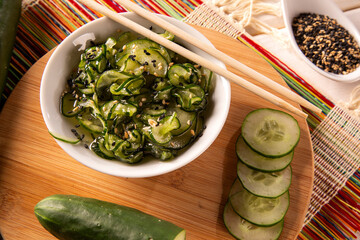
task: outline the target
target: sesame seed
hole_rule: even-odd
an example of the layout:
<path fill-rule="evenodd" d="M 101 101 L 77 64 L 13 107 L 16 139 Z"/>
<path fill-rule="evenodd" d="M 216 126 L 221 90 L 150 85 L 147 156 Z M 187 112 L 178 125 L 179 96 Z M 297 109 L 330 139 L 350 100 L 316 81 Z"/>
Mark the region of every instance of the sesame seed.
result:
<path fill-rule="evenodd" d="M 190 132 L 192 136 L 195 136 L 195 133 L 193 129 L 191 129 Z"/>
<path fill-rule="evenodd" d="M 148 119 L 148 122 L 151 127 L 153 127 L 157 126 L 158 123 L 152 119 Z"/>

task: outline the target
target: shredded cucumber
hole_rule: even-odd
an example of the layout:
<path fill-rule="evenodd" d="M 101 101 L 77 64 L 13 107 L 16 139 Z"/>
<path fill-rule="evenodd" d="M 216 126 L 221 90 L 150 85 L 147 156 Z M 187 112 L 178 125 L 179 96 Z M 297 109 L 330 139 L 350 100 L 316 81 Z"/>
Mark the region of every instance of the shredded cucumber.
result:
<path fill-rule="evenodd" d="M 107 159 L 113 159 L 128 163 L 136 163 L 142 160 L 144 156 L 150 155 L 163 161 L 171 159 L 176 155 L 177 151 L 186 147 L 202 134 L 203 128 L 203 117 L 209 98 L 209 84 L 211 80 L 212 72 L 176 55 L 157 43 L 126 31 L 118 37 L 114 36 L 109 37 L 104 43 L 94 45 L 88 48 L 82 53 L 78 67 L 67 82 L 66 90 L 62 94 L 60 102 L 60 110 L 65 117 L 72 119 L 86 132 L 80 133 L 87 135 L 86 146 L 100 157 Z M 82 140 L 74 139 L 56 138 L 74 144 Z M 174 41 L 172 33 L 166 32 L 162 36 Z M 201 76 L 204 82 L 199 81 Z"/>

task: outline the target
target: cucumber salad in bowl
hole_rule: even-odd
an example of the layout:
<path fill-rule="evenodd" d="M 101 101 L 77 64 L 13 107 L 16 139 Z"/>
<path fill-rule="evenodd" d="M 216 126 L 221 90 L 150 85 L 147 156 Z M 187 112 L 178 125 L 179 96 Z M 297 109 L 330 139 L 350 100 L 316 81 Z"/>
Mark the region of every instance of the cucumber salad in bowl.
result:
<path fill-rule="evenodd" d="M 196 138 L 200 137 L 205 127 L 204 122 L 204 112 L 207 106 L 209 95 L 213 89 L 212 72 L 190 61 L 154 42 L 131 32 L 123 32 L 118 36 L 110 37 L 103 43 L 98 44 L 94 43 L 82 53 L 77 67 L 67 82 L 65 91 L 61 94 L 60 107 L 62 115 L 75 121 L 72 131 L 76 137 L 75 141 L 64 139 L 53 134 L 55 138 L 72 143 L 83 142 L 85 146 L 102 158 L 119 160 L 128 163 L 136 163 L 142 160 L 146 155 L 150 155 L 160 160 L 168 160 L 173 158 L 177 152 L 192 143 Z M 166 31 L 160 35 L 172 41 L 174 36 Z"/>

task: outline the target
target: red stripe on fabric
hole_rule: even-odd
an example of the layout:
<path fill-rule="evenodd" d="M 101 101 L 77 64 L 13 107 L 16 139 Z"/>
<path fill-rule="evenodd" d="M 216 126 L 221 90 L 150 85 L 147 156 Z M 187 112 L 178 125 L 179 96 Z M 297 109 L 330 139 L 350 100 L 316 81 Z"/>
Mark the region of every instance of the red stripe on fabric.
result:
<path fill-rule="evenodd" d="M 314 239 L 322 239 L 322 236 L 318 233 L 311 228 L 313 227 L 308 227 L 304 229 L 308 235 L 309 235 Z M 314 220 L 313 219 L 312 224 L 316 225 L 315 224 Z"/>
<path fill-rule="evenodd" d="M 204 2 L 200 0 L 190 0 L 194 2 L 195 2 L 200 5 Z"/>
<path fill-rule="evenodd" d="M 53 39 L 56 43 L 56 39 L 54 37 L 55 34 L 58 39 L 64 39 L 60 37 L 58 33 L 56 33 L 60 30 L 57 27 L 47 23 L 51 20 L 46 16 L 44 16 L 37 11 L 39 10 L 36 10 L 31 13 L 37 18 L 33 19 L 34 21 L 35 19 L 37 26 L 42 28 L 38 30 L 45 34 L 50 38 L 48 39 Z M 52 30 L 51 33 L 45 29 Z M 45 25 L 45 28 L 42 26 Z M 38 3 L 41 4 L 41 3 L 42 2 Z M 56 29 L 58 30 L 55 30 Z"/>
<path fill-rule="evenodd" d="M 325 204 L 322 211 L 324 212 L 331 217 L 333 221 L 343 229 L 345 229 L 352 237 L 356 237 L 355 236 L 348 228 L 348 227 L 343 224 L 342 220 L 337 213 L 334 212 L 333 209 L 332 209 L 326 205 Z"/>
<path fill-rule="evenodd" d="M 47 4 L 41 4 L 44 9 L 54 18 L 59 22 L 61 22 L 63 27 L 65 28 L 66 26 L 67 31 L 72 32 L 71 27 L 66 21 L 62 21 L 64 20 L 55 12 L 50 8 L 49 8 Z M 59 30 L 55 32 L 57 33 L 57 35 L 62 39 L 63 39 L 67 36 L 65 34 L 59 35 L 64 32 L 63 31 L 63 30 L 57 26 L 55 25 L 57 24 L 51 24 L 53 25 Z"/>
<path fill-rule="evenodd" d="M 347 180 L 346 185 L 350 190 L 351 188 L 351 192 L 352 190 L 355 194 L 360 195 L 360 190 L 353 185 L 353 184 L 348 181 Z"/>
<path fill-rule="evenodd" d="M 157 13 L 158 13 L 156 9 L 155 9 L 149 4 L 145 1 L 143 3 L 141 0 L 141 3 L 134 2 L 139 5 L 141 5 L 142 4 L 149 8 L 152 12 Z"/>
<path fill-rule="evenodd" d="M 334 198 L 333 201 L 337 203 L 340 206 L 347 212 L 349 216 L 351 216 L 354 222 L 358 227 L 360 230 L 360 217 L 356 211 L 353 211 L 353 209 L 339 200 L 338 197 Z"/>
<path fill-rule="evenodd" d="M 183 15 L 186 15 L 187 13 L 183 11 L 185 9 L 181 10 L 172 3 L 169 1 L 166 2 L 172 7 L 172 8 L 177 10 L 177 11 Z"/>
<path fill-rule="evenodd" d="M 161 5 L 160 7 L 158 3 L 151 0 L 147 0 L 147 2 L 152 3 L 153 6 L 156 6 L 157 10 L 156 8 L 156 13 L 158 13 L 168 16 L 170 16 L 167 12 L 163 11 Z"/>
<path fill-rule="evenodd" d="M 319 215 L 316 216 L 320 219 L 321 219 L 322 223 L 328 228 L 331 230 L 332 234 L 336 235 L 336 237 L 343 236 L 343 234 L 336 229 L 330 222 L 329 224 L 329 219 L 325 218 L 319 214 Z M 324 213 L 325 212 L 321 213 L 324 214 Z"/>
<path fill-rule="evenodd" d="M 342 215 L 338 216 L 345 220 L 347 224 L 349 224 L 352 228 L 356 230 L 360 230 L 360 226 L 357 225 L 355 220 L 355 223 L 353 217 L 348 214 L 345 210 L 338 206 L 334 201 L 333 199 L 329 202 L 329 206 L 332 208 L 333 208 L 341 214 Z"/>
<path fill-rule="evenodd" d="M 304 86 L 310 90 L 318 97 L 328 105 L 331 107 L 334 107 L 335 105 L 319 92 L 310 85 L 298 75 L 294 72 L 288 68 L 285 68 L 281 67 L 281 69 L 287 73 L 287 74 L 295 76 L 299 79 Z M 244 33 L 241 37 L 242 38 L 246 41 L 250 43 L 254 48 L 263 54 L 269 59 L 273 62 L 278 62 L 286 66 L 282 61 L 277 58 L 265 49 L 246 36 Z"/>
<path fill-rule="evenodd" d="M 183 2 L 178 0 L 173 0 L 178 4 L 188 13 L 190 13 L 192 10 L 187 4 Z"/>
<path fill-rule="evenodd" d="M 332 236 L 323 228 L 325 228 L 325 224 L 323 223 L 322 219 L 319 218 L 322 216 L 318 215 L 314 221 L 313 224 L 318 228 L 316 229 L 329 239 L 332 239 Z M 324 225 L 319 224 L 321 223 Z"/>
<path fill-rule="evenodd" d="M 102 0 L 110 6 L 117 12 L 119 13 L 120 12 L 126 12 L 126 10 L 121 6 L 117 3 L 111 0 Z"/>
<path fill-rule="evenodd" d="M 57 9 L 58 9 L 71 18 L 73 18 L 73 21 L 71 21 L 75 26 L 75 28 L 77 28 L 81 27 L 84 23 L 83 18 L 79 17 L 74 11 L 75 10 L 71 8 L 70 3 L 66 4 L 65 4 L 61 2 L 61 7 L 60 7 L 57 5 L 52 5 Z"/>
<path fill-rule="evenodd" d="M 348 197 L 348 193 L 347 193 L 342 190 L 338 192 L 338 196 L 340 197 L 346 202 L 352 206 L 358 208 L 358 207 L 360 204 L 354 200 L 349 196 Z"/>
<path fill-rule="evenodd" d="M 84 9 L 82 6 L 83 5 L 78 4 L 76 1 L 72 0 L 68 0 L 70 3 L 74 5 L 74 8 L 75 6 L 77 10 L 87 17 L 90 21 L 94 20 L 94 17 L 91 15 L 85 10 Z M 89 10 L 92 12 L 90 9 Z"/>

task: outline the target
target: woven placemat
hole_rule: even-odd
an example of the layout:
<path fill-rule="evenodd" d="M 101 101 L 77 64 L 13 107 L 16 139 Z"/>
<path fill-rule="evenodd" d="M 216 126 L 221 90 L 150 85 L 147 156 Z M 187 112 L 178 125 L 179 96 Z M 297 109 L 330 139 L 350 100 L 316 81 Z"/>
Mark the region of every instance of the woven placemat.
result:
<path fill-rule="evenodd" d="M 307 224 L 299 235 L 298 239 L 356 239 L 354 232 L 360 230 L 360 170 L 351 176 L 352 172 L 356 170 L 359 164 L 358 156 L 359 134 L 357 121 L 340 106 L 336 106 L 325 97 L 320 94 L 311 86 L 272 54 L 255 42 L 246 33 L 242 35 L 243 28 L 234 27 L 234 23 L 220 17 L 219 13 L 205 4 L 200 0 L 185 0 L 181 1 L 167 0 L 136 0 L 137 4 L 152 12 L 166 15 L 205 27 L 215 29 L 241 41 L 268 61 L 281 75 L 290 88 L 323 110 L 323 115 L 318 115 L 303 109 L 309 115 L 308 120 L 309 130 L 312 134 L 316 158 L 315 162 L 316 168 L 315 179 L 316 183 L 310 209 L 306 220 Z M 5 92 L 2 97 L 6 99 L 26 71 L 34 63 L 50 50 L 57 45 L 69 34 L 81 26 L 101 16 L 80 4 L 75 0 L 23 0 L 24 9 L 20 21 L 19 28 Z M 121 5 L 113 0 L 96 0 L 100 3 L 105 5 L 118 12 L 127 11 Z M 342 190 L 338 190 L 345 184 Z M 261 1 L 252 1 L 256 3 Z M 230 0 L 222 0 L 226 2 Z"/>
<path fill-rule="evenodd" d="M 313 143 L 315 172 L 314 173 L 314 188 L 308 212 L 304 224 L 306 224 L 318 213 L 320 209 L 332 199 L 345 184 L 350 177 L 360 168 L 360 162 L 359 158 L 360 154 L 360 122 L 345 110 L 339 106 L 335 106 L 331 110 L 311 134 L 312 142 Z M 209 3 L 204 3 L 187 16 L 183 21 L 193 24 L 212 29 L 218 31 L 236 39 L 245 37 L 249 38 L 245 31 L 243 26 L 239 26 L 231 17 L 223 14 L 220 7 Z M 287 68 L 285 63 L 283 67 Z"/>

